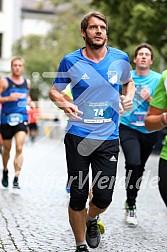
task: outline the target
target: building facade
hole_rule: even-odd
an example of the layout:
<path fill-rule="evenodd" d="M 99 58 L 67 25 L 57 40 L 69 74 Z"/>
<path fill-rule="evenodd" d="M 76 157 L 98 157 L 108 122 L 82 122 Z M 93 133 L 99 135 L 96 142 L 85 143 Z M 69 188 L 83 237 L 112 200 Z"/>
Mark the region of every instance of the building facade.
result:
<path fill-rule="evenodd" d="M 42 35 L 46 34 L 51 27 L 51 21 L 55 14 L 53 6 L 51 6 L 47 0 L 0 0 L 0 77 L 6 74 L 10 71 L 10 61 L 12 56 L 12 48 L 14 43 L 23 36 L 27 36 L 29 34 L 35 34 Z"/>

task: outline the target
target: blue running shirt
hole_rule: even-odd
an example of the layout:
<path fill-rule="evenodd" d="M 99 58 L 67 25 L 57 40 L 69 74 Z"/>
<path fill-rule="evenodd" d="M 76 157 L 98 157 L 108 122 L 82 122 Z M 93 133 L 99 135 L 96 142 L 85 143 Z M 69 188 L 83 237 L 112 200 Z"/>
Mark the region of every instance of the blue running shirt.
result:
<path fill-rule="evenodd" d="M 20 97 L 17 101 L 13 101 L 2 103 L 1 118 L 1 124 L 9 124 L 14 126 L 21 122 L 26 121 L 28 120 L 27 107 L 26 109 L 27 103 L 27 98 L 29 90 L 27 82 L 25 78 L 22 84 L 18 84 L 13 81 L 9 78 L 7 77 L 6 79 L 8 84 L 7 89 L 0 95 L 3 97 L 10 96 L 11 93 L 13 93 L 17 92 L 21 94 L 21 99 Z"/>
<path fill-rule="evenodd" d="M 149 103 L 141 98 L 140 95 L 141 90 L 145 87 L 149 89 L 150 93 L 151 98 L 152 97 L 155 89 L 162 75 L 154 71 L 150 70 L 149 74 L 145 76 L 139 76 L 136 74 L 136 70 L 132 70 L 131 72 L 135 85 L 135 94 L 133 102 L 133 106 L 131 110 L 132 111 L 127 112 L 120 117 L 120 123 L 137 130 L 143 133 L 150 133 L 145 127 L 144 120 L 147 110 L 148 112 Z"/>
<path fill-rule="evenodd" d="M 83 112 L 82 121 L 74 120 L 69 118 L 66 132 L 82 137 L 86 137 L 91 139 L 104 140 L 118 139 L 119 102 L 119 85 L 122 83 L 127 83 L 131 77 L 130 70 L 130 65 L 128 55 L 122 51 L 111 47 L 107 47 L 107 54 L 98 64 L 84 57 L 82 53 L 82 48 L 65 56 L 62 60 L 58 69 L 58 73 L 53 82 L 57 90 L 63 91 L 70 82 L 74 104 L 77 105 L 79 110 Z"/>

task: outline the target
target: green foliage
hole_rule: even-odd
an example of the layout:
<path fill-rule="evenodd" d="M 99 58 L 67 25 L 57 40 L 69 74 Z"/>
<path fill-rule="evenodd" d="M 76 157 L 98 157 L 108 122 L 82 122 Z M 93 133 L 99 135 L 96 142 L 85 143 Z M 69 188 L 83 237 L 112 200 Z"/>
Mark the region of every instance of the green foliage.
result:
<path fill-rule="evenodd" d="M 45 86 L 49 84 L 52 80 L 49 78 L 42 78 L 43 72 L 51 72 L 55 71 L 55 66 L 53 60 L 53 56 L 52 52 L 53 48 L 52 41 L 47 38 L 48 37 L 43 37 L 36 35 L 30 35 L 22 38 L 14 45 L 13 50 L 13 54 L 17 54 L 23 56 L 25 60 L 25 70 L 27 77 L 31 79 L 32 81 L 32 85 L 33 95 L 37 98 L 39 94 L 43 96 L 43 88 L 45 91 Z"/>
<path fill-rule="evenodd" d="M 108 18 L 109 24 L 109 31 L 108 33 L 109 43 L 111 46 L 115 46 L 131 54 L 131 52 L 139 43 L 146 42 L 151 44 L 155 50 L 156 57 L 154 64 L 155 70 L 161 71 L 167 67 L 167 24 L 166 20 L 167 14 L 167 0 L 128 0 L 124 1 L 118 0 L 93 0 L 92 4 L 96 5 Z M 162 66 L 160 63 L 160 57 L 165 62 Z"/>
<path fill-rule="evenodd" d="M 31 35 L 22 38 L 13 46 L 13 54 L 18 54 L 23 56 L 26 62 L 25 69 L 26 74 L 32 81 L 32 95 L 36 96 L 40 95 L 48 97 L 48 89 L 50 86 L 54 77 L 60 62 L 64 55 L 83 46 L 84 44 L 80 34 L 80 21 L 86 13 L 92 10 L 98 10 L 104 13 L 107 17 L 109 23 L 108 40 L 108 44 L 113 47 L 116 47 L 127 52 L 129 55 L 133 69 L 133 55 L 135 47 L 142 42 L 150 43 L 154 47 L 155 60 L 152 68 L 157 71 L 161 71 L 167 68 L 167 24 L 166 20 L 167 14 L 167 0 L 127 0 L 125 1 L 119 0 L 46 0 L 53 4 L 53 9 L 56 8 L 55 17 L 52 21 L 52 29 L 44 36 Z M 41 4 L 38 8 L 44 8 Z"/>
<path fill-rule="evenodd" d="M 57 12 L 55 13 L 55 17 L 52 21 L 52 28 L 45 36 L 31 35 L 21 38 L 13 47 L 13 54 L 23 55 L 26 63 L 25 68 L 26 76 L 32 80 L 32 90 L 31 94 L 36 97 L 39 95 L 44 97 L 48 95 L 48 90 L 56 74 L 57 69 L 61 60 L 64 56 L 66 54 L 79 48 L 84 44 L 80 34 L 80 22 L 83 17 L 90 9 L 90 0 L 84 0 L 84 2 L 79 0 L 74 0 L 70 2 L 65 0 L 50 0 L 54 7 L 60 7 L 62 8 L 57 8 Z M 40 6 L 41 9 L 44 6 Z"/>

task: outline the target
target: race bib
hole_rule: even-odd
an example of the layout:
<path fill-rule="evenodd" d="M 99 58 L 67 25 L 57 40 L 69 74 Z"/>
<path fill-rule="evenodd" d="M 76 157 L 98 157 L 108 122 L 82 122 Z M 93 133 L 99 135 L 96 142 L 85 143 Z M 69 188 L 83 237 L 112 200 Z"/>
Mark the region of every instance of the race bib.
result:
<path fill-rule="evenodd" d="M 14 126 L 18 125 L 18 124 L 23 122 L 23 115 L 18 113 L 14 113 L 7 116 L 7 122 L 10 126 Z"/>
<path fill-rule="evenodd" d="M 144 120 L 146 113 L 146 111 L 141 111 L 143 112 L 137 111 L 135 111 L 135 112 L 131 114 L 131 124 L 137 126 L 145 126 Z"/>
<path fill-rule="evenodd" d="M 109 102 L 86 102 L 88 103 L 84 103 L 84 112 L 83 117 L 84 123 L 102 123 L 111 122 L 112 118 L 111 119 L 112 114 L 112 110 L 111 103 Z"/>

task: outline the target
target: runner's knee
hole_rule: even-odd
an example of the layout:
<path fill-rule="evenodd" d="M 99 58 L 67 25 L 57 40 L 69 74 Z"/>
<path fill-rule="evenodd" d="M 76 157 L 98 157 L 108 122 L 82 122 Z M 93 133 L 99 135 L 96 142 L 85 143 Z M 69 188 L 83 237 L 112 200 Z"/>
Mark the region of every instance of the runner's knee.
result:
<path fill-rule="evenodd" d="M 104 209 L 108 207 L 112 201 L 112 193 L 111 193 L 107 196 L 109 197 L 105 197 L 102 195 L 97 196 L 99 197 L 93 197 L 92 202 L 95 206 L 101 209 Z"/>
<path fill-rule="evenodd" d="M 87 199 L 87 196 L 82 196 L 78 197 L 71 197 L 70 202 L 69 204 L 71 208 L 75 211 L 81 211 L 85 208 Z"/>

